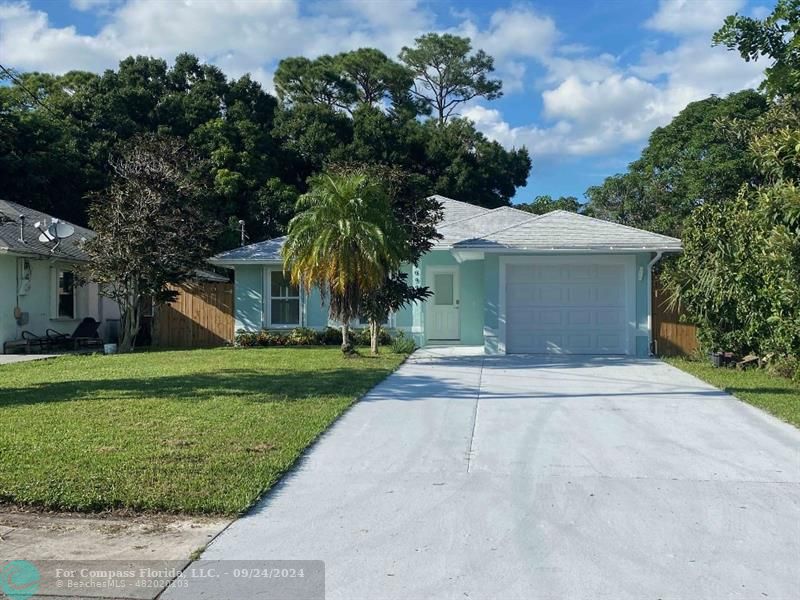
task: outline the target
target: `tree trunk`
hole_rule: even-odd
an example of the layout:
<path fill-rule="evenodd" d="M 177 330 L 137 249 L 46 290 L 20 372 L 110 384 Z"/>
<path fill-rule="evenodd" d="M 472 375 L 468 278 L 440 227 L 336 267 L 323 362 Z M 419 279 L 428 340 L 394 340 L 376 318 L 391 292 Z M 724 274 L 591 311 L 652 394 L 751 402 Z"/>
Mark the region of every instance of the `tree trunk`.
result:
<path fill-rule="evenodd" d="M 344 321 L 341 326 L 342 336 L 342 342 L 341 349 L 342 353 L 346 355 L 350 354 L 353 351 L 349 342 L 349 321 Z"/>
<path fill-rule="evenodd" d="M 371 354 L 376 355 L 379 353 L 379 339 L 380 324 L 374 320 L 370 320 L 369 324 L 370 328 L 370 338 Z"/>
<path fill-rule="evenodd" d="M 120 305 L 121 315 L 121 334 L 118 348 L 118 352 L 123 353 L 131 352 L 135 346 L 135 340 L 140 328 L 140 322 L 141 310 L 139 298 L 124 307 Z"/>

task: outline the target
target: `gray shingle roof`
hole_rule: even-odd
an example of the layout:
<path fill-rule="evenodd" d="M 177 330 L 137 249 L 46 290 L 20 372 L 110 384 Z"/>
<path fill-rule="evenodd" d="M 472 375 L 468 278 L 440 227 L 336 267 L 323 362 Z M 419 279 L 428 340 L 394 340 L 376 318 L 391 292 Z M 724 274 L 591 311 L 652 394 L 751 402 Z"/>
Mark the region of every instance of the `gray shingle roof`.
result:
<path fill-rule="evenodd" d="M 586 250 L 591 251 L 650 250 L 679 251 L 682 243 L 678 239 L 561 210 L 553 211 L 544 215 L 535 215 L 509 206 L 491 210 L 441 196 L 433 196 L 444 206 L 444 218 L 437 228 L 444 237 L 435 244 L 439 248 L 490 250 L 573 251 Z M 286 236 L 223 252 L 212 258 L 211 263 L 221 265 L 243 263 L 277 263 L 282 261 L 281 250 Z"/>
<path fill-rule="evenodd" d="M 450 246 L 463 240 L 473 239 L 503 228 L 523 223 L 532 219 L 536 215 L 511 207 L 502 207 L 487 211 L 472 217 L 438 227 L 438 231 L 444 238 L 436 242 L 438 246 Z"/>
<path fill-rule="evenodd" d="M 233 264 L 241 262 L 266 263 L 282 262 L 281 251 L 287 236 L 282 237 L 271 239 L 226 251 L 216 255 L 209 260 L 212 264 Z"/>
<path fill-rule="evenodd" d="M 476 205 L 463 202 L 439 195 L 430 196 L 436 200 L 443 206 L 443 218 L 439 226 L 440 228 L 464 219 L 472 218 L 492 211 Z"/>
<path fill-rule="evenodd" d="M 454 248 L 529 250 L 641 250 L 681 250 L 681 243 L 678 239 L 566 211 L 556 210 L 527 221 L 456 243 Z"/>
<path fill-rule="evenodd" d="M 90 230 L 70 223 L 75 229 L 74 234 L 68 238 L 62 239 L 60 244 L 53 250 L 55 244 L 40 242 L 38 238 L 41 232 L 33 226 L 37 222 L 50 223 L 54 217 L 13 202 L 0 200 L 0 252 L 5 252 L 28 256 L 37 256 L 54 257 L 72 261 L 85 262 L 89 258 L 81 248 L 82 240 L 87 240 L 96 235 Z M 20 238 L 20 223 L 23 227 L 23 242 Z"/>
<path fill-rule="evenodd" d="M 209 260 L 212 264 L 223 265 L 245 262 L 266 264 L 282 262 L 281 249 L 287 237 L 282 237 L 271 239 L 226 251 L 216 255 Z M 433 197 L 443 205 L 443 219 L 438 226 L 439 230 L 447 225 L 466 219 L 472 218 L 492 212 L 488 209 L 449 198 L 439 195 L 434 195 Z"/>

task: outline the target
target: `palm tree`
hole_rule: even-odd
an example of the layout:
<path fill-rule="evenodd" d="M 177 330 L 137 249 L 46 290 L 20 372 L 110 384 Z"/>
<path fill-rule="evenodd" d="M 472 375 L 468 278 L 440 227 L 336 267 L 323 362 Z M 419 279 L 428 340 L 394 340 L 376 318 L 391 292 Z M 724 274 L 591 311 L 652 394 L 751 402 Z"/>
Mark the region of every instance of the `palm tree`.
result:
<path fill-rule="evenodd" d="M 301 285 L 307 292 L 316 285 L 329 299 L 331 316 L 342 324 L 342 351 L 347 354 L 353 351 L 348 342 L 350 321 L 359 314 L 359 303 L 363 294 L 382 285 L 388 272 L 399 267 L 405 241 L 403 232 L 394 219 L 389 199 L 383 187 L 362 174 L 321 174 L 312 179 L 309 191 L 298 199 L 297 207 L 298 213 L 289 223 L 287 240 L 283 248 L 284 267 L 294 284 Z"/>

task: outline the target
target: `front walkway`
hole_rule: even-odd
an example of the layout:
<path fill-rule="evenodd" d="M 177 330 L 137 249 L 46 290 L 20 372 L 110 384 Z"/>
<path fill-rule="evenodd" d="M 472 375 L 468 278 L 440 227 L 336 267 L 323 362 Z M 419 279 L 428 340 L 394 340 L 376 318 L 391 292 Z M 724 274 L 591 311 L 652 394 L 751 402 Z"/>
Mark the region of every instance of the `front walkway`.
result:
<path fill-rule="evenodd" d="M 24 362 L 52 358 L 59 355 L 47 354 L 0 354 L 0 366 L 7 364 L 12 364 L 20 362 Z"/>
<path fill-rule="evenodd" d="M 327 599 L 490 598 L 737 599 L 800 598 L 800 432 L 658 360 L 603 358 L 486 357 L 433 348 L 417 354 L 355 406 L 311 449 L 303 461 L 248 515 L 236 522 L 209 546 L 202 559 L 317 559 L 325 561 Z M 164 598 L 223 597 L 232 590 L 208 578 L 188 588 L 172 587 Z M 249 596 L 269 582 L 253 581 Z"/>

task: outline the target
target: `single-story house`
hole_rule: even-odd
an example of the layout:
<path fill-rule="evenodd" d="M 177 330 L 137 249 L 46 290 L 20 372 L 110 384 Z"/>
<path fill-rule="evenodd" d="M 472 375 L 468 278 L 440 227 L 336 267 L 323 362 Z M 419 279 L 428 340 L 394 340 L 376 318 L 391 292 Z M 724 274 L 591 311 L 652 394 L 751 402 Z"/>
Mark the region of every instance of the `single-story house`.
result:
<path fill-rule="evenodd" d="M 82 249 L 82 241 L 93 236 L 93 232 L 13 202 L 0 200 L 0 343 L 20 338 L 23 330 L 44 337 L 47 328 L 70 335 L 84 317 L 91 317 L 101 323 L 99 335 L 107 340 L 118 327 L 119 313 L 116 303 L 99 295 L 97 284 L 77 285 L 76 268 L 87 261 L 88 257 Z M 56 230 L 67 237 L 59 238 L 46 234 L 55 221 L 58 225 Z"/>
<path fill-rule="evenodd" d="M 442 238 L 417 266 L 407 266 L 413 284 L 429 286 L 434 296 L 392 315 L 389 327 L 410 333 L 419 345 L 483 345 L 487 354 L 523 353 L 594 354 L 648 356 L 651 346 L 651 268 L 664 254 L 682 251 L 679 239 L 560 210 L 537 216 L 508 206 L 492 210 L 436 195 L 445 215 L 438 228 Z M 329 325 L 328 311 L 316 290 L 306 296 L 283 273 L 281 255 L 283 236 L 217 254 L 210 263 L 235 269 L 235 330 L 286 329 L 301 326 L 320 329 Z"/>

